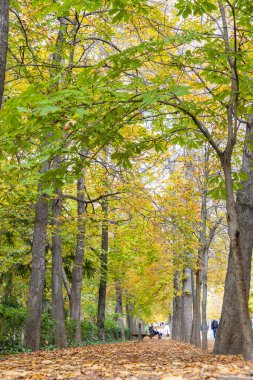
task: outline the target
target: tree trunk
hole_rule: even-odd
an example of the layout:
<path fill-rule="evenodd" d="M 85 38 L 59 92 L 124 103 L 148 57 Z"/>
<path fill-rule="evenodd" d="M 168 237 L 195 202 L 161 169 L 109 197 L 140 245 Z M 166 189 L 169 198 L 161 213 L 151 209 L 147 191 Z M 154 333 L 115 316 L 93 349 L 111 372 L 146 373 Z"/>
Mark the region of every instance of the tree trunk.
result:
<path fill-rule="evenodd" d="M 101 250 L 100 261 L 101 265 L 100 282 L 99 287 L 98 310 L 97 317 L 98 335 L 100 340 L 105 341 L 105 319 L 106 299 L 107 277 L 107 273 L 108 251 L 108 211 L 108 202 L 105 198 L 101 204 L 104 217 L 102 223 L 102 233 Z"/>
<path fill-rule="evenodd" d="M 196 277 L 195 299 L 194 302 L 193 319 L 193 323 L 191 339 L 191 343 L 195 345 L 196 347 L 200 347 L 201 345 L 200 328 L 201 324 L 200 309 L 201 287 L 201 270 L 197 269 L 195 277 Z"/>
<path fill-rule="evenodd" d="M 35 220 L 32 251 L 32 269 L 29 294 L 28 299 L 28 316 L 25 328 L 24 339 L 24 345 L 34 351 L 39 350 L 40 338 L 40 324 L 45 274 L 45 260 L 46 244 L 48 215 L 48 202 L 45 194 L 41 194 L 41 182 L 38 183 L 38 194 L 35 209 Z M 8 13 L 6 16 L 6 6 L 10 7 L 7 0 L 0 0 L 0 30 L 3 20 L 3 23 L 8 21 Z M 4 59 L 4 48 L 2 44 L 2 38 L 0 35 L 0 70 L 3 68 L 2 63 Z M 2 70 L 0 73 L 0 109 L 1 105 L 3 92 L 3 85 L 1 88 L 2 80 Z M 46 173 L 50 167 L 50 162 L 46 161 L 42 167 L 41 172 Z M 53 60 L 57 61 L 60 58 L 54 54 Z M 62 32 L 60 28 L 58 39 Z M 7 50 L 7 40 L 6 42 L 6 52 Z M 51 72 L 51 77 L 55 76 Z M 5 59 L 5 65 L 6 63 L 6 57 Z"/>
<path fill-rule="evenodd" d="M 134 330 L 134 318 L 133 314 L 134 308 L 132 304 L 128 302 L 127 301 L 126 307 L 126 311 L 127 325 L 131 335 L 132 333 L 136 332 Z"/>
<path fill-rule="evenodd" d="M 57 190 L 58 197 L 53 200 L 52 205 L 52 224 L 53 228 L 52 237 L 52 314 L 56 324 L 55 329 L 55 342 L 58 347 L 62 348 L 67 346 L 67 342 L 65 325 L 64 310 L 64 304 L 62 287 L 63 283 L 62 255 L 62 247 L 61 226 L 60 228 L 61 223 L 59 219 L 61 215 L 62 205 L 62 194 L 60 190 Z"/>
<path fill-rule="evenodd" d="M 138 340 L 139 342 L 142 341 L 142 326 L 141 322 L 138 322 Z"/>
<path fill-rule="evenodd" d="M 182 285 L 183 283 L 182 304 L 182 315 L 181 319 L 182 325 L 182 341 L 187 342 L 185 343 L 190 343 L 192 326 L 192 303 L 191 282 L 191 270 L 190 268 L 186 268 L 183 272 L 183 278 Z"/>
<path fill-rule="evenodd" d="M 71 290 L 70 285 L 68 280 L 67 275 L 65 271 L 64 266 L 62 267 L 63 275 L 63 281 L 66 292 L 68 296 L 70 302 Z"/>
<path fill-rule="evenodd" d="M 247 291 L 244 278 L 243 258 L 241 246 L 241 240 L 237 216 L 237 211 L 233 191 L 233 184 L 230 161 L 228 156 L 224 155 L 222 162 L 223 169 L 225 177 L 226 191 L 226 207 L 227 213 L 228 229 L 230 240 L 230 247 L 234 264 L 236 289 L 238 304 L 240 326 L 242 334 L 242 346 L 244 359 L 252 361 L 253 359 L 253 336 L 248 308 L 248 302 Z"/>
<path fill-rule="evenodd" d="M 9 0 L 0 0 L 0 109 L 2 108 L 4 89 L 5 82 L 6 64 L 7 60 L 8 40 L 9 18 Z"/>
<path fill-rule="evenodd" d="M 63 273 L 62 250 L 62 246 L 61 225 L 60 218 L 62 210 L 62 192 L 60 188 L 55 189 L 55 193 L 59 196 L 52 201 L 52 224 L 53 228 L 52 237 L 52 313 L 56 323 L 55 330 L 55 337 L 56 345 L 62 348 L 67 346 L 67 340 L 65 322 L 63 292 L 62 285 L 63 287 Z M 66 26 L 62 17 L 58 17 L 59 24 L 60 23 L 54 52 L 52 58 L 53 63 L 56 65 L 55 69 L 51 69 L 50 76 L 55 79 L 59 74 L 62 57 L 62 48 L 64 40 L 64 35 L 66 32 Z M 54 159 L 54 169 L 60 166 L 60 156 L 56 156 Z M 59 79 L 58 77 L 54 85 L 56 91 L 59 87 Z"/>
<path fill-rule="evenodd" d="M 242 255 L 247 302 L 248 302 L 251 274 L 251 263 L 253 243 L 253 219 L 252 215 L 253 195 L 253 172 L 252 168 L 253 162 L 253 152 L 251 148 L 249 149 L 248 145 L 253 142 L 253 119 L 251 119 L 246 130 L 246 138 L 242 164 L 242 172 L 247 173 L 248 177 L 242 184 L 242 189 L 237 191 L 236 207 L 236 211 L 238 219 L 238 225 L 240 233 L 240 240 Z M 230 248 L 224 295 L 221 318 L 214 347 L 214 353 L 219 354 L 239 354 L 243 353 L 242 332 L 240 325 L 239 312 L 239 306 L 236 288 L 236 281 L 234 264 L 232 251 Z"/>
<path fill-rule="evenodd" d="M 138 332 L 139 320 L 139 318 L 135 317 L 133 319 L 134 328 L 134 332 Z"/>
<path fill-rule="evenodd" d="M 203 262 L 202 280 L 203 288 L 202 307 L 202 349 L 206 349 L 208 348 L 207 335 L 207 317 L 206 313 L 207 301 L 207 282 L 208 262 L 208 249 L 205 249 L 204 253 Z"/>
<path fill-rule="evenodd" d="M 201 208 L 201 225 L 199 237 L 199 244 L 200 246 L 198 252 L 198 264 L 197 262 L 198 268 L 196 274 L 196 294 L 194 320 L 194 324 L 192 342 L 195 346 L 200 347 L 201 345 L 201 337 L 200 333 L 201 319 L 200 304 L 201 306 L 201 295 L 202 277 L 203 261 L 204 253 L 206 249 L 206 233 L 207 211 L 207 190 L 206 186 L 208 173 L 207 168 L 208 156 L 206 151 L 205 153 L 205 162 L 204 179 L 204 183 L 202 191 Z M 203 329 L 203 322 L 202 327 Z"/>
<path fill-rule="evenodd" d="M 32 249 L 32 267 L 29 293 L 28 298 L 28 316 L 25 327 L 24 342 L 25 347 L 30 349 L 33 351 L 39 350 L 40 340 L 40 327 L 42 306 L 45 272 L 45 262 L 46 242 L 47 234 L 48 212 L 48 201 L 45 195 L 41 191 L 41 184 L 39 181 L 37 199 L 35 207 L 35 219 Z M 49 169 L 49 161 L 46 161 L 42 168 L 42 173 L 46 173 Z"/>
<path fill-rule="evenodd" d="M 117 282 L 115 289 L 116 287 L 116 305 L 115 312 L 117 315 L 117 320 L 120 328 L 121 336 L 122 341 L 125 341 L 125 330 L 123 316 L 123 309 L 122 296 L 122 292 L 121 285 L 118 283 Z"/>
<path fill-rule="evenodd" d="M 83 218 L 86 210 L 85 205 L 82 201 L 84 201 L 85 178 L 83 176 L 78 179 L 77 186 L 77 198 L 81 200 L 80 202 L 79 200 L 77 205 L 78 221 L 78 228 L 76 248 L 76 252 L 73 270 L 72 275 L 72 285 L 70 299 L 70 317 L 75 323 L 75 335 L 74 337 L 77 342 L 81 343 L 81 328 L 80 324 L 81 320 L 81 299 L 82 281 L 83 265 L 84 257 L 85 235 L 85 222 Z"/>
<path fill-rule="evenodd" d="M 196 300 L 195 283 L 194 272 L 191 268 L 191 282 L 192 298 L 192 305 L 193 315 L 193 319 L 194 321 L 195 305 Z M 193 334 L 194 324 L 192 320 L 192 324 L 191 339 L 192 339 Z"/>
<path fill-rule="evenodd" d="M 215 235 L 216 230 L 223 218 L 219 218 L 212 227 L 209 232 L 209 236 L 204 247 L 203 260 L 202 280 L 203 286 L 202 310 L 202 346 L 203 350 L 208 348 L 207 335 L 207 319 L 206 315 L 207 301 L 207 284 L 208 262 L 208 258 L 210 245 Z"/>
<path fill-rule="evenodd" d="M 182 296 L 177 294 L 180 293 L 180 274 L 177 270 L 174 275 L 174 290 L 175 294 L 173 298 L 173 307 L 172 326 L 172 330 L 171 335 L 172 339 L 181 341 L 182 335 Z"/>

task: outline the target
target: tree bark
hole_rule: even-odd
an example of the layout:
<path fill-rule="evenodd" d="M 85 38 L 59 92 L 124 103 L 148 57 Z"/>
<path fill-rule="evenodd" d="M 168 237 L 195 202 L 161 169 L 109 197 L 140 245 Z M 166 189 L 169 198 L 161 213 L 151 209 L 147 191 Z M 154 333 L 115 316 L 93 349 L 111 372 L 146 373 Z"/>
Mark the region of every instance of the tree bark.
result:
<path fill-rule="evenodd" d="M 45 272 L 45 258 L 47 234 L 48 212 L 48 201 L 45 194 L 42 193 L 42 189 L 41 182 L 39 182 L 37 199 L 35 209 L 35 219 L 32 249 L 32 267 L 29 293 L 28 298 L 28 316 L 25 327 L 24 342 L 25 347 L 30 349 L 33 351 L 39 350 L 40 340 L 40 327 L 42 306 Z M 42 167 L 42 173 L 46 173 L 49 169 L 50 165 L 47 160 Z"/>
<path fill-rule="evenodd" d="M 115 312 L 117 316 L 117 320 L 120 328 L 121 334 L 121 340 L 124 341 L 125 341 L 125 330 L 123 316 L 123 307 L 122 296 L 122 292 L 121 285 L 118 283 L 117 282 L 115 287 L 116 291 L 116 305 Z"/>
<path fill-rule="evenodd" d="M 195 283 L 195 275 L 193 270 L 191 268 L 191 281 L 192 297 L 192 305 L 193 315 L 193 319 L 194 321 L 195 305 L 196 300 Z M 194 324 L 192 321 L 192 326 L 191 337 L 193 336 Z"/>
<path fill-rule="evenodd" d="M 105 320 L 106 300 L 107 278 L 108 249 L 109 248 L 108 244 L 109 242 L 108 239 L 108 202 L 105 198 L 101 204 L 103 213 L 102 230 L 101 250 L 100 261 L 101 266 L 100 279 L 99 289 L 98 308 L 97 318 L 98 334 L 100 340 L 105 341 Z"/>
<path fill-rule="evenodd" d="M 204 254 L 206 247 L 206 233 L 207 211 L 207 191 L 206 187 L 207 177 L 207 169 L 205 166 L 204 180 L 204 185 L 202 190 L 201 209 L 201 224 L 199 236 L 199 244 L 200 246 L 198 252 L 198 261 L 197 263 L 198 267 L 196 273 L 196 293 L 194 309 L 193 329 L 193 333 L 191 339 L 191 343 L 198 347 L 202 346 L 201 345 L 201 337 L 200 333 L 201 319 L 200 304 L 201 306 L 201 294 L 202 278 L 203 260 Z M 205 165 L 207 164 L 207 154 L 205 154 Z M 203 322 L 202 327 L 203 329 Z"/>
<path fill-rule="evenodd" d="M 131 335 L 132 333 L 136 332 L 134 330 L 134 318 L 133 314 L 134 308 L 132 304 L 128 302 L 126 304 L 126 311 L 127 325 Z"/>
<path fill-rule="evenodd" d="M 206 312 L 207 304 L 207 282 L 208 262 L 208 254 L 209 250 L 206 248 L 204 252 L 203 263 L 202 280 L 203 288 L 202 307 L 202 349 L 206 349 L 208 348 L 207 335 L 207 316 Z"/>
<path fill-rule="evenodd" d="M 240 240 L 242 255 L 247 302 L 248 302 L 251 274 L 251 263 L 253 243 L 253 219 L 252 215 L 253 201 L 253 150 L 248 148 L 253 141 L 253 117 L 249 122 L 246 129 L 246 136 L 242 164 L 242 171 L 248 175 L 247 180 L 242 183 L 242 189 L 237 191 L 236 207 L 236 211 L 238 219 L 238 226 L 240 233 Z M 242 332 L 240 324 L 239 311 L 239 305 L 236 287 L 235 267 L 231 248 L 230 248 L 224 295 L 221 318 L 214 347 L 214 353 L 219 354 L 239 354 L 243 353 L 243 345 Z"/>
<path fill-rule="evenodd" d="M 238 304 L 240 326 L 242 334 L 242 347 L 244 359 L 252 361 L 253 359 L 253 336 L 248 308 L 248 300 L 246 287 L 245 283 L 243 263 L 243 258 L 241 246 L 241 240 L 237 216 L 237 211 L 233 191 L 233 184 L 230 159 L 225 153 L 223 160 L 221 160 L 225 177 L 226 191 L 226 207 L 227 213 L 228 229 L 230 240 L 230 247 L 234 264 L 236 289 Z"/>
<path fill-rule="evenodd" d="M 191 338 L 192 322 L 192 303 L 191 282 L 191 269 L 189 268 L 185 268 L 183 272 L 182 289 L 182 315 L 181 319 L 182 325 L 182 341 L 187 342 L 185 343 L 190 343 Z"/>
<path fill-rule="evenodd" d="M 194 305 L 193 316 L 193 322 L 192 333 L 190 342 L 196 346 L 196 347 L 200 347 L 201 346 L 200 327 L 201 323 L 200 310 L 201 287 L 201 270 L 197 269 L 195 276 L 196 280 L 195 295 Z"/>
<path fill-rule="evenodd" d="M 53 228 L 52 237 L 52 314 L 56 324 L 55 327 L 55 342 L 58 347 L 62 348 L 67 346 L 67 341 L 65 325 L 64 306 L 63 293 L 62 288 L 63 284 L 62 253 L 62 248 L 61 225 L 60 219 L 62 208 L 62 195 L 61 190 L 57 190 L 58 197 L 53 200 L 52 205 L 52 224 Z M 59 165 L 58 164 L 59 159 L 58 156 L 55 160 L 55 166 Z"/>
<path fill-rule="evenodd" d="M 85 238 L 85 222 L 83 218 L 86 211 L 84 200 L 85 179 L 84 175 L 78 179 L 77 184 L 77 198 L 81 200 L 78 202 L 77 206 L 78 220 L 78 228 L 76 248 L 76 252 L 73 270 L 72 275 L 72 284 L 70 298 L 70 317 L 75 323 L 75 335 L 74 337 L 77 342 L 81 342 L 81 300 L 82 281 L 83 267 L 84 258 Z"/>
<path fill-rule="evenodd" d="M 141 322 L 138 322 L 138 340 L 139 342 L 142 341 L 142 326 Z"/>
<path fill-rule="evenodd" d="M 0 0 L 0 110 L 2 107 L 4 90 L 5 80 L 6 69 L 7 57 L 8 43 L 9 21 L 9 0 Z"/>
<path fill-rule="evenodd" d="M 63 280 L 64 286 L 68 296 L 70 302 L 71 290 L 70 285 L 68 280 L 67 275 L 65 271 L 64 266 L 62 267 L 63 275 Z"/>
<path fill-rule="evenodd" d="M 223 218 L 219 218 L 212 227 L 209 232 L 209 235 L 204 248 L 203 259 L 202 280 L 203 287 L 202 308 L 202 349 L 207 349 L 208 347 L 207 334 L 207 315 L 206 311 L 207 305 L 207 281 L 208 267 L 209 251 L 210 245 L 215 235 L 216 230 L 217 228 L 220 224 Z"/>
<path fill-rule="evenodd" d="M 175 271 L 174 276 L 174 290 L 175 294 L 173 298 L 173 305 L 172 326 L 172 330 L 171 335 L 172 339 L 176 340 L 181 341 L 182 337 L 182 296 L 178 294 L 181 292 L 180 285 L 180 273 L 177 271 Z"/>

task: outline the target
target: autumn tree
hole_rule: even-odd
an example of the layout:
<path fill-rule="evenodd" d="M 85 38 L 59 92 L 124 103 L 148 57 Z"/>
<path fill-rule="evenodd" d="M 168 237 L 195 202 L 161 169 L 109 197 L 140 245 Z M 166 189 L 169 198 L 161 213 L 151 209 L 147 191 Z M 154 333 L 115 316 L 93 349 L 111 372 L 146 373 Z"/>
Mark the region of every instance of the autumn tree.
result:
<path fill-rule="evenodd" d="M 140 50 L 146 49 L 153 52 L 152 48 L 156 45 L 161 47 L 157 56 L 157 66 L 161 65 L 167 69 L 167 78 L 170 86 L 164 86 L 164 81 L 159 83 L 151 74 L 151 78 L 148 93 L 143 92 L 143 103 L 160 104 L 173 110 L 177 110 L 181 115 L 181 125 L 185 125 L 183 115 L 189 120 L 193 129 L 193 134 L 189 130 L 189 136 L 194 135 L 197 139 L 202 135 L 208 142 L 219 159 L 223 171 L 226 193 L 226 202 L 228 225 L 228 231 L 231 243 L 231 251 L 233 255 L 240 320 L 242 335 L 244 357 L 248 360 L 252 360 L 252 350 L 253 346 L 251 324 L 248 309 L 247 289 L 244 280 L 242 252 L 235 199 L 233 168 L 235 147 L 241 138 L 241 126 L 248 122 L 245 119 L 250 112 L 250 108 L 245 101 L 250 96 L 244 84 L 248 81 L 245 76 L 245 59 L 248 63 L 247 48 L 242 48 L 247 43 L 240 31 L 240 25 L 249 25 L 249 20 L 245 15 L 243 5 L 236 7 L 232 4 L 226 5 L 222 2 L 213 3 L 204 1 L 199 4 L 189 2 L 179 1 L 176 5 L 179 14 L 186 18 L 185 27 L 180 26 L 178 34 L 172 35 L 170 25 L 165 25 L 160 33 L 160 41 L 140 46 Z M 206 18 L 205 26 L 198 30 L 198 26 L 191 31 L 187 29 L 187 18 L 191 16 L 199 20 L 201 16 Z M 181 47 L 182 42 L 186 47 L 191 40 L 193 47 L 183 53 Z M 217 60 L 222 50 L 225 59 Z M 155 59 L 148 56 L 147 61 L 151 62 Z M 233 34 L 228 33 L 228 28 L 232 28 Z M 213 121 L 214 114 L 219 123 Z M 199 97 L 201 88 L 203 97 Z M 135 49 L 134 56 L 139 49 Z M 180 82 L 175 80 L 180 77 Z M 171 133 L 175 133 L 172 127 Z M 198 64 L 202 61 L 202 66 Z M 174 68 L 173 72 L 169 69 Z M 210 36 L 210 27 L 212 31 Z"/>

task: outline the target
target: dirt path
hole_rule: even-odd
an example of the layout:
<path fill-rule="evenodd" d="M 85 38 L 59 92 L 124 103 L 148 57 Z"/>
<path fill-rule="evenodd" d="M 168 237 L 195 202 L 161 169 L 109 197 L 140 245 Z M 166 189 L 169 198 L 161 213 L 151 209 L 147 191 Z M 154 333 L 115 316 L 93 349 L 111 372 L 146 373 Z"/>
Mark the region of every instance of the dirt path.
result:
<path fill-rule="evenodd" d="M 167 340 L 152 340 L 135 342 L 90 346 L 60 350 L 49 352 L 45 351 L 31 354 L 21 354 L 8 357 L 0 361 L 0 379 L 38 379 L 62 379 L 87 380 L 110 379 L 119 380 L 123 379 L 140 380 L 148 379 L 152 380 L 208 379 L 234 379 L 238 376 L 242 378 L 248 377 L 253 379 L 253 364 L 245 363 L 239 356 L 215 356 L 208 352 L 197 349 L 189 345 Z"/>

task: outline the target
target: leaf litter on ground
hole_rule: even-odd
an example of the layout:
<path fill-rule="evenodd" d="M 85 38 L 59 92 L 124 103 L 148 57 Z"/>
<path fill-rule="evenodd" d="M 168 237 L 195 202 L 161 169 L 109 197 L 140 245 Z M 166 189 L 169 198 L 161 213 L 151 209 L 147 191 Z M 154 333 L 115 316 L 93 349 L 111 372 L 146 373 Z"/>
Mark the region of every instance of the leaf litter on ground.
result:
<path fill-rule="evenodd" d="M 219 379 L 218 380 L 253 379 L 253 363 L 244 362 L 241 356 L 228 356 L 214 355 L 210 351 L 204 351 L 191 345 L 177 342 L 169 339 L 155 340 L 147 340 L 140 342 L 134 341 L 123 343 L 105 344 L 52 351 L 40 351 L 35 353 L 11 355 L 4 358 L 0 361 L 0 379 L 17 380 L 29 379 L 44 380 L 72 379 L 77 380 L 95 380 L 106 379 L 121 380 L 125 379 L 134 380 L 171 380 L 194 379 L 208 380 Z"/>

